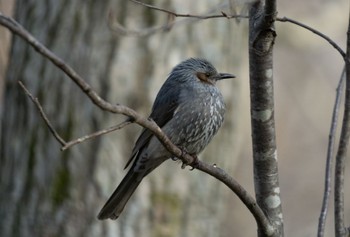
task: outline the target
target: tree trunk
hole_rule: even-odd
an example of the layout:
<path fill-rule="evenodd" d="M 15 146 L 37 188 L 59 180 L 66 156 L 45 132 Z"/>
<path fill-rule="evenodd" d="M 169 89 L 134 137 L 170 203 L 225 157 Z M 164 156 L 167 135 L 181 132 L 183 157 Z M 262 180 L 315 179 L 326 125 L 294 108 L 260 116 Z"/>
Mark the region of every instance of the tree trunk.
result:
<path fill-rule="evenodd" d="M 168 161 L 143 181 L 118 221 L 99 221 L 95 218 L 99 210 L 125 174 L 123 169 L 140 128 L 132 126 L 61 152 L 59 144 L 49 132 L 33 105 L 17 85 L 17 80 L 22 80 L 33 94 L 38 97 L 53 124 L 64 138 L 69 140 L 118 123 L 123 120 L 122 116 L 110 115 L 97 109 L 75 85 L 59 70 L 18 37 L 14 36 L 5 83 L 4 102 L 1 121 L 0 174 L 0 236 L 196 236 L 219 236 L 225 216 L 223 186 L 208 176 L 195 171 L 181 170 L 179 164 Z M 181 25 L 168 32 L 142 38 L 120 37 L 107 28 L 107 16 L 112 11 L 121 24 L 131 27 L 136 25 L 140 28 L 164 24 L 167 18 L 165 14 L 138 6 L 130 2 L 121 0 L 97 1 L 58 1 L 54 0 L 42 1 L 17 0 L 14 18 L 41 42 L 71 65 L 82 77 L 86 79 L 101 96 L 113 103 L 123 103 L 147 116 L 156 93 L 174 65 L 189 57 L 206 57 L 221 71 L 234 72 L 234 64 L 232 43 L 233 21 L 220 20 Z M 236 138 L 236 121 L 232 114 L 232 106 L 238 109 L 237 102 L 232 99 L 238 97 L 239 83 L 225 81 L 224 95 L 228 109 L 224 127 L 201 158 L 231 170 L 235 163 L 231 151 L 238 153 L 237 145 L 231 146 Z M 196 11 L 197 7 L 188 3 L 182 9 Z M 158 6 L 165 4 L 159 1 Z"/>
<path fill-rule="evenodd" d="M 275 232 L 272 237 L 284 237 L 282 209 L 280 191 L 276 140 L 274 115 L 275 111 L 274 102 L 273 71 L 273 47 L 276 34 L 274 28 L 274 18 L 277 14 L 276 9 L 276 0 L 269 0 L 267 1 L 258 1 L 253 4 L 250 11 L 249 44 L 250 85 L 251 111 L 252 136 L 254 169 L 254 183 L 256 199 L 259 205 L 267 215 L 275 228 Z M 271 236 L 266 234 L 263 226 L 259 226 L 258 233 L 259 237 Z"/>

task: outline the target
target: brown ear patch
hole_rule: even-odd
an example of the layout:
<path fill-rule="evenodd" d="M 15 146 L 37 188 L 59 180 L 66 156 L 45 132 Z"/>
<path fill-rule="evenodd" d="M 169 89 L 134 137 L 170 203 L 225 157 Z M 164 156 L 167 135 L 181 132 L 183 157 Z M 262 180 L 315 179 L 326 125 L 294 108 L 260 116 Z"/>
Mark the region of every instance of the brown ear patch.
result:
<path fill-rule="evenodd" d="M 213 84 L 213 83 L 208 77 L 205 73 L 199 72 L 197 72 L 196 75 L 198 79 L 205 83 Z"/>

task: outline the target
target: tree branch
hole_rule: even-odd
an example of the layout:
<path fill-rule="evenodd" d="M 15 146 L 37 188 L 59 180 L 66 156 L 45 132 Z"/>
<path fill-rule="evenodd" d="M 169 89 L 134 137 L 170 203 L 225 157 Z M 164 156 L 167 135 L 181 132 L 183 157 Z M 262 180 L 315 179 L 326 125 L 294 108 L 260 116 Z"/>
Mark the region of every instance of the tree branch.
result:
<path fill-rule="evenodd" d="M 153 134 L 157 137 L 167 150 L 187 164 L 191 165 L 195 168 L 211 175 L 221 181 L 233 191 L 244 203 L 252 213 L 258 225 L 266 235 L 270 236 L 274 229 L 266 216 L 260 207 L 256 203 L 253 198 L 246 192 L 242 186 L 231 177 L 223 170 L 215 166 L 211 166 L 199 160 L 195 162 L 192 156 L 182 152 L 182 150 L 175 146 L 154 121 L 143 117 L 133 110 L 123 105 L 118 104 L 114 105 L 106 101 L 99 96 L 84 79 L 79 76 L 73 69 L 62 60 L 38 41 L 16 21 L 9 17 L 4 16 L 0 11 L 0 24 L 4 26 L 20 37 L 32 46 L 35 50 L 48 59 L 59 68 L 70 78 L 75 82 L 78 86 L 89 98 L 93 103 L 101 109 L 113 113 L 122 114 L 132 119 L 132 121 L 153 132 Z"/>
<path fill-rule="evenodd" d="M 335 171 L 334 202 L 335 236 L 340 237 L 344 237 L 348 235 L 348 230 L 345 226 L 344 221 L 344 181 L 345 165 L 345 161 L 347 153 L 347 149 L 349 141 L 350 131 L 350 14 L 349 19 L 347 37 L 347 50 L 345 60 L 346 81 L 345 90 L 345 102 L 343 120 L 342 127 L 338 149 L 336 157 Z"/>
<path fill-rule="evenodd" d="M 63 151 L 73 146 L 94 138 L 96 138 L 103 135 L 114 131 L 119 130 L 132 123 L 134 122 L 129 118 L 119 124 L 113 126 L 109 128 L 98 131 L 70 141 L 66 142 L 58 133 L 51 123 L 44 111 L 38 99 L 33 96 L 26 87 L 23 83 L 22 81 L 18 81 L 18 83 L 25 93 L 32 101 L 36 106 L 39 112 L 45 123 L 49 129 L 49 130 L 60 144 L 62 145 L 61 150 Z"/>
<path fill-rule="evenodd" d="M 341 55 L 345 60 L 345 53 L 338 44 L 335 43 L 331 38 L 317 30 L 307 25 L 287 17 L 276 17 L 277 14 L 276 9 L 276 2 L 273 0 L 267 0 L 266 3 L 266 16 L 267 16 L 266 20 L 274 21 L 275 20 L 281 22 L 288 22 L 294 24 L 303 28 L 319 36 L 325 40 L 335 48 Z M 187 14 L 177 13 L 173 11 L 157 7 L 134 0 L 129 0 L 135 3 L 151 9 L 167 13 L 176 17 L 193 18 L 201 19 L 224 18 L 230 19 L 235 18 L 244 18 L 248 20 L 249 16 L 239 15 L 229 15 L 225 12 L 221 12 L 221 14 L 207 15 L 199 15 Z M 154 33 L 159 30 L 164 30 L 165 25 L 161 27 L 148 29 L 150 32 Z M 145 32 L 138 32 L 130 31 L 130 35 L 139 35 L 144 36 Z M 122 27 L 121 26 L 120 31 L 125 33 L 129 31 Z"/>
<path fill-rule="evenodd" d="M 99 136 L 101 136 L 114 131 L 119 130 L 130 124 L 131 124 L 134 122 L 130 119 L 126 119 L 126 120 L 120 123 L 109 128 L 98 131 L 91 134 L 86 135 L 77 139 L 73 140 L 69 142 L 61 148 L 62 151 L 66 150 L 72 146 L 79 144 L 88 140 L 93 139 Z"/>
<path fill-rule="evenodd" d="M 50 122 L 45 113 L 38 99 L 39 98 L 34 97 L 20 80 L 18 83 L 25 93 L 31 100 L 36 106 L 41 116 L 45 122 L 49 130 L 60 144 L 63 146 L 67 145 L 66 144 L 66 141 L 58 134 Z"/>
<path fill-rule="evenodd" d="M 181 17 L 192 18 L 203 19 L 222 18 L 232 19 L 233 18 L 248 18 L 248 16 L 236 15 L 228 15 L 227 13 L 223 12 L 220 13 L 222 14 L 206 15 L 201 15 L 187 14 L 177 13 L 173 11 L 161 8 L 151 5 L 141 2 L 134 0 L 128 0 L 130 1 L 148 8 L 151 9 L 167 13 L 168 14 L 173 15 L 176 17 Z"/>
<path fill-rule="evenodd" d="M 170 31 L 175 24 L 174 19 L 174 15 L 169 15 L 168 20 L 164 25 L 151 27 L 138 30 L 131 30 L 126 28 L 117 21 L 115 14 L 111 11 L 108 15 L 108 26 L 111 31 L 119 35 L 128 36 L 140 37 L 144 37 L 152 35 L 156 33 L 165 32 Z"/>
<path fill-rule="evenodd" d="M 319 217 L 318 229 L 317 236 L 322 237 L 324 236 L 324 232 L 330 197 L 331 189 L 332 165 L 336 131 L 338 120 L 340 104 L 344 85 L 345 77 L 345 66 L 343 71 L 336 90 L 336 96 L 332 115 L 331 124 L 328 143 L 326 163 L 325 174 L 324 194 L 323 199 L 320 216 Z"/>
<path fill-rule="evenodd" d="M 346 54 L 340 47 L 340 46 L 335 43 L 331 38 L 317 30 L 313 28 L 295 20 L 285 17 L 281 17 L 283 18 L 278 18 L 275 20 L 282 22 L 288 22 L 299 26 L 303 28 L 308 30 L 324 39 L 336 49 L 341 55 L 345 60 Z"/>

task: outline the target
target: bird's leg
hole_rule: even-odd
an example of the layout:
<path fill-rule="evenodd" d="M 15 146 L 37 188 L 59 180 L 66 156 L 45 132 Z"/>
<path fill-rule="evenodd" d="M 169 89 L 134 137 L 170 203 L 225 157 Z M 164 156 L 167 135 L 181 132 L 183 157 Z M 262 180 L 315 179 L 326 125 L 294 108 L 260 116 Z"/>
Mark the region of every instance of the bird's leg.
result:
<path fill-rule="evenodd" d="M 196 154 L 189 154 L 186 150 L 186 149 L 182 147 L 178 147 L 181 149 L 181 157 L 182 157 L 187 154 L 191 155 L 193 157 L 193 161 L 191 163 L 187 163 L 183 161 L 182 162 L 181 168 L 184 169 L 187 165 L 188 167 L 188 165 L 192 167 L 190 170 L 191 170 L 191 171 L 195 169 L 198 163 L 198 158 Z M 175 157 L 171 159 L 175 160 L 179 160 L 178 159 L 177 157 Z"/>
<path fill-rule="evenodd" d="M 179 147 L 181 151 L 181 157 L 182 157 L 187 154 L 188 154 L 185 148 L 179 146 Z M 181 168 L 183 169 L 189 164 L 186 164 L 183 160 L 182 163 Z"/>

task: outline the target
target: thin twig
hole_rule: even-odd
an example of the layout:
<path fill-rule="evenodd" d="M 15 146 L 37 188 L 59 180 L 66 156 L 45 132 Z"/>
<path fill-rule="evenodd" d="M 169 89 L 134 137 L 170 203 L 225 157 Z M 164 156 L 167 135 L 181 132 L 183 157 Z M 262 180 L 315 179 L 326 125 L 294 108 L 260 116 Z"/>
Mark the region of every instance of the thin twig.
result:
<path fill-rule="evenodd" d="M 63 151 L 75 145 L 86 141 L 97 137 L 111 132 L 117 130 L 121 129 L 126 126 L 134 122 L 128 118 L 128 119 L 116 125 L 109 128 L 98 131 L 91 134 L 86 135 L 77 139 L 66 142 L 58 133 L 53 126 L 45 113 L 43 108 L 37 98 L 33 96 L 23 83 L 22 81 L 18 81 L 18 83 L 25 93 L 32 101 L 36 106 L 39 112 L 45 123 L 49 129 L 49 130 L 61 145 L 62 145 L 61 150 Z"/>
<path fill-rule="evenodd" d="M 108 15 L 108 26 L 111 31 L 119 35 L 125 36 L 144 37 L 152 35 L 156 34 L 154 33 L 166 32 L 170 31 L 174 25 L 175 24 L 173 15 L 169 15 L 168 20 L 164 25 L 140 29 L 138 30 L 131 30 L 126 28 L 118 22 L 114 14 L 111 10 Z"/>
<path fill-rule="evenodd" d="M 134 0 L 129 0 L 135 3 L 151 9 L 166 13 L 168 14 L 168 21 L 164 25 L 151 27 L 137 30 L 132 30 L 128 29 L 119 23 L 113 13 L 114 12 L 109 13 L 108 21 L 108 25 L 111 30 L 119 35 L 137 37 L 146 37 L 158 33 L 170 31 L 173 27 L 178 26 L 185 23 L 189 23 L 188 19 L 184 20 L 185 19 L 175 21 L 174 19 L 175 17 L 184 18 L 192 18 L 191 22 L 199 20 L 207 19 L 220 18 L 225 18 L 229 19 L 234 18 L 248 18 L 248 16 L 238 15 L 230 15 L 222 11 L 221 10 L 221 14 L 209 14 L 215 10 L 211 10 L 205 14 L 196 15 L 190 14 L 183 14 L 157 7 L 147 4 Z M 222 4 L 225 6 L 227 4 Z M 217 8 L 216 6 L 215 12 Z"/>
<path fill-rule="evenodd" d="M 221 14 L 207 15 L 199 15 L 187 14 L 177 13 L 173 11 L 157 7 L 137 1 L 138 0 L 128 0 L 135 3 L 151 9 L 167 13 L 175 16 L 176 17 L 180 17 L 193 18 L 202 19 L 223 18 L 231 19 L 234 18 L 244 18 L 248 19 L 249 17 L 250 16 L 240 15 L 229 15 L 225 12 L 221 12 Z M 336 49 L 341 55 L 345 60 L 345 53 L 338 44 L 335 43 L 331 38 L 317 30 L 307 25 L 287 17 L 276 17 L 275 20 L 281 22 L 288 22 L 299 26 L 303 28 L 308 30 L 324 39 Z M 271 11 L 273 11 L 274 10 L 276 6 L 272 4 L 270 4 L 272 9 Z M 161 27 L 158 29 L 162 29 Z M 276 16 L 271 16 L 274 17 Z"/>
<path fill-rule="evenodd" d="M 65 141 L 58 133 L 54 128 L 47 117 L 38 99 L 33 96 L 21 81 L 18 81 L 18 83 L 25 93 L 31 100 L 34 103 L 38 110 L 41 116 L 44 120 L 46 124 L 50 131 L 57 140 L 62 146 L 65 146 L 67 143 Z"/>
<path fill-rule="evenodd" d="M 141 2 L 134 0 L 129 0 L 135 3 L 151 9 L 167 13 L 168 14 L 174 15 L 176 17 L 184 17 L 191 18 L 204 19 L 223 18 L 231 19 L 234 18 L 248 18 L 248 16 L 238 15 L 230 15 L 224 12 L 221 12 L 221 14 L 207 15 L 201 15 L 187 14 L 177 13 L 173 11 L 161 8 L 151 5 Z"/>
<path fill-rule="evenodd" d="M 330 197 L 331 189 L 333 158 L 336 131 L 338 120 L 340 104 L 344 85 L 345 77 L 345 68 L 344 66 L 336 91 L 336 96 L 334 105 L 333 110 L 330 130 L 329 135 L 327 155 L 326 161 L 325 176 L 324 193 L 321 211 L 319 218 L 317 237 L 324 237 L 324 232 L 329 203 Z"/>
<path fill-rule="evenodd" d="M 285 17 L 279 18 L 279 17 L 275 20 L 282 22 L 288 22 L 299 26 L 308 30 L 324 39 L 336 49 L 341 55 L 345 60 L 346 54 L 340 47 L 340 46 L 335 43 L 331 38 L 317 30 L 313 28 L 295 20 Z"/>
<path fill-rule="evenodd" d="M 119 130 L 132 123 L 133 123 L 129 118 L 121 123 L 106 129 L 101 130 L 84 136 L 66 143 L 61 149 L 63 151 L 75 145 L 83 142 L 97 137 L 114 131 Z"/>
<path fill-rule="evenodd" d="M 270 223 L 267 217 L 251 196 L 249 195 L 239 183 L 226 181 L 228 174 L 223 170 L 218 171 L 216 166 L 211 166 L 206 164 L 202 161 L 195 159 L 191 156 L 183 151 L 172 143 L 171 141 L 154 121 L 146 118 L 130 108 L 126 106 L 118 104 L 112 104 L 106 101 L 99 96 L 83 78 L 61 59 L 43 45 L 37 40 L 17 22 L 11 18 L 3 15 L 0 11 L 0 24 L 4 26 L 20 37 L 32 46 L 35 50 L 48 59 L 65 73 L 68 77 L 74 81 L 77 85 L 88 97 L 92 102 L 101 109 L 113 113 L 122 114 L 132 119 L 136 123 L 150 130 L 159 140 L 168 151 L 176 157 L 180 158 L 185 164 L 194 165 L 197 169 L 209 174 L 220 180 L 225 180 L 225 185 L 235 192 L 235 194 L 244 199 L 244 203 L 254 216 L 258 226 L 269 236 L 274 230 L 274 228 Z M 230 179 L 234 180 L 231 176 Z"/>

